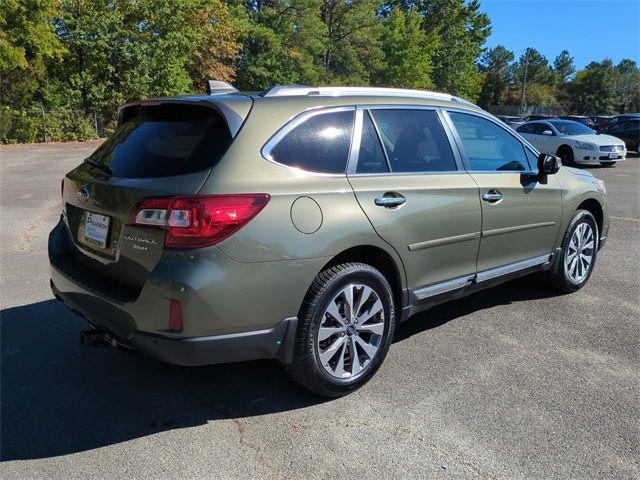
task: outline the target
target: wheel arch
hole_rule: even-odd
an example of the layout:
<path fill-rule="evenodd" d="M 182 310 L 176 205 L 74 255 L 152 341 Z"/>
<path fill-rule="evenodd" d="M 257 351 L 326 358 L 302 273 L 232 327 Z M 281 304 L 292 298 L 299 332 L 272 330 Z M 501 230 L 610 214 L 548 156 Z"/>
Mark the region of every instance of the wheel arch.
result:
<path fill-rule="evenodd" d="M 353 247 L 347 249 L 334 256 L 331 260 L 324 265 L 321 271 L 339 264 L 353 262 L 359 262 L 367 264 L 379 270 L 385 277 L 389 283 L 393 292 L 396 308 L 398 312 L 404 307 L 406 294 L 404 287 L 405 283 L 404 279 L 405 277 L 404 267 L 396 261 L 392 255 L 382 248 L 371 245 L 361 245 Z"/>
<path fill-rule="evenodd" d="M 580 203 L 576 210 L 586 210 L 590 212 L 594 217 L 596 221 L 598 228 L 598 236 L 602 235 L 604 218 L 604 214 L 603 209 L 599 201 L 594 198 L 588 198 Z"/>
<path fill-rule="evenodd" d="M 559 145 L 556 151 L 556 154 L 559 155 L 560 151 L 564 149 L 569 149 L 573 155 L 573 148 L 571 145 L 564 143 L 560 145 Z"/>

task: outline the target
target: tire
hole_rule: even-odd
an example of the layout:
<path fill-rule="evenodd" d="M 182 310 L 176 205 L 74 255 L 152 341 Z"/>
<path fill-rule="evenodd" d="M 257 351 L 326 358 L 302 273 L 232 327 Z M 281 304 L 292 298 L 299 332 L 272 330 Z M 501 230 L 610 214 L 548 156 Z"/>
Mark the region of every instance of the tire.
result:
<path fill-rule="evenodd" d="M 395 328 L 395 309 L 392 289 L 384 276 L 377 269 L 362 263 L 345 263 L 326 269 L 315 278 L 304 300 L 301 308 L 291 364 L 285 366 L 286 371 L 297 383 L 318 394 L 329 397 L 340 397 L 354 391 L 366 383 L 376 372 L 385 358 L 391 343 Z M 357 306 L 355 317 L 350 316 L 348 295 L 352 296 L 351 304 Z"/>
<path fill-rule="evenodd" d="M 610 167 L 614 166 L 616 162 L 600 162 L 601 165 L 606 167 Z"/>
<path fill-rule="evenodd" d="M 572 148 L 565 145 L 560 147 L 557 152 L 557 156 L 561 157 L 562 165 L 567 166 L 576 166 L 573 152 Z"/>
<path fill-rule="evenodd" d="M 592 214 L 585 210 L 578 210 L 572 218 L 563 239 L 559 261 L 555 266 L 554 271 L 547 272 L 547 277 L 552 287 L 564 293 L 572 293 L 582 288 L 589 280 L 597 259 L 599 237 L 598 226 Z M 581 257 L 590 257 L 590 261 L 585 269 L 586 260 Z M 582 244 L 576 243 L 581 235 L 584 240 Z M 575 255 L 578 257 L 573 268 Z M 591 237 L 587 236 L 590 229 Z M 579 255 L 584 252 L 583 256 Z"/>

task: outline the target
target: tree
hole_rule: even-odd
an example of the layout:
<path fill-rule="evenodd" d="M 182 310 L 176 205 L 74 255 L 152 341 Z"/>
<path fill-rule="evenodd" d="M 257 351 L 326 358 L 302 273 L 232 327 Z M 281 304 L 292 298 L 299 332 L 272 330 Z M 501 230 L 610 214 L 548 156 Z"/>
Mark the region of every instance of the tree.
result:
<path fill-rule="evenodd" d="M 478 0 L 472 0 L 467 3 L 463 0 L 427 0 L 415 2 L 417 8 L 424 15 L 424 26 L 427 32 L 436 32 L 440 39 L 440 47 L 434 58 L 434 67 L 433 78 L 436 85 L 440 90 L 459 95 L 472 100 L 476 100 L 481 90 L 482 78 L 476 66 L 476 60 L 482 52 L 482 47 L 491 32 L 490 21 L 485 13 L 480 12 L 480 4 Z"/>
<path fill-rule="evenodd" d="M 514 59 L 514 54 L 501 45 L 499 45 L 484 52 L 478 63 L 479 70 L 483 75 L 483 80 L 481 92 L 477 103 L 484 108 L 488 108 L 489 105 L 497 105 L 505 103 L 507 90 L 509 79 L 509 68 Z"/>
<path fill-rule="evenodd" d="M 35 101 L 41 101 L 42 86 L 46 80 L 46 62 L 50 59 L 59 59 L 65 50 L 57 36 L 53 24 L 53 18 L 57 15 L 60 5 L 57 0 L 4 0 L 0 5 L 0 103 L 17 108 L 29 106 Z"/>
<path fill-rule="evenodd" d="M 515 73 L 514 78 L 515 82 L 521 83 L 525 73 L 525 64 L 527 65 L 526 69 L 527 75 L 527 85 L 530 83 L 537 83 L 550 86 L 555 85 L 554 76 L 548 61 L 545 56 L 534 48 L 529 48 L 527 52 L 523 53 L 518 61 L 514 66 Z"/>
<path fill-rule="evenodd" d="M 577 72 L 573 81 L 569 84 L 568 89 L 572 99 L 573 109 L 576 113 L 589 115 L 596 114 L 611 114 L 617 111 L 619 97 L 618 96 L 618 76 L 611 59 L 606 59 L 601 62 L 592 62 L 583 70 Z"/>
<path fill-rule="evenodd" d="M 571 76 L 575 73 L 575 69 L 573 57 L 572 58 L 567 50 L 563 50 L 555 59 L 553 65 L 553 70 L 557 77 L 560 83 L 563 84 L 567 82 Z"/>
<path fill-rule="evenodd" d="M 325 46 L 326 27 L 320 18 L 320 10 L 321 0 L 275 0 L 268 2 L 241 2 L 231 8 L 240 28 L 240 39 L 242 47 L 236 66 L 239 87 L 247 89 L 263 89 L 275 84 L 298 83 L 317 83 L 323 74 L 321 59 Z"/>
<path fill-rule="evenodd" d="M 635 61 L 628 59 L 624 59 L 615 67 L 618 77 L 618 87 L 617 91 L 620 107 L 620 111 L 625 112 L 635 112 L 640 111 L 640 71 Z"/>
<path fill-rule="evenodd" d="M 116 106 L 136 98 L 169 95 L 193 91 L 195 78 L 201 86 L 202 80 L 210 75 L 229 80 L 233 79 L 232 61 L 239 46 L 236 42 L 227 7 L 217 0 L 65 0 L 60 15 L 56 22 L 57 34 L 68 50 L 60 64 L 50 66 L 54 76 L 66 86 L 61 89 L 67 97 L 56 102 L 78 105 L 87 112 L 113 112 Z"/>
<path fill-rule="evenodd" d="M 431 79 L 432 65 L 432 58 L 438 47 L 438 38 L 434 33 L 427 34 L 422 27 L 422 18 L 414 8 L 407 11 L 394 7 L 383 23 L 384 27 L 381 39 L 381 46 L 384 57 L 381 67 L 377 72 L 374 78 L 375 83 L 392 87 L 424 89 L 432 88 L 433 84 Z"/>
<path fill-rule="evenodd" d="M 379 4 L 376 0 L 323 0 L 320 9 L 320 18 L 326 26 L 324 42 L 325 48 L 322 55 L 323 81 L 335 84 L 365 84 L 369 82 L 370 73 L 379 67 L 382 54 L 379 45 L 381 30 L 377 12 Z"/>

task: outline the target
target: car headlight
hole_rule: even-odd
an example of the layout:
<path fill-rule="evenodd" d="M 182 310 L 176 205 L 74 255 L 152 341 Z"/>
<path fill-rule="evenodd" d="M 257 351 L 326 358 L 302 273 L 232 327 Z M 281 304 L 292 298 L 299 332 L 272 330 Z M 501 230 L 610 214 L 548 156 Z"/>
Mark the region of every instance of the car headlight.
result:
<path fill-rule="evenodd" d="M 576 140 L 575 144 L 578 149 L 589 150 L 593 150 L 595 149 L 595 145 L 593 144 L 577 141 Z"/>
<path fill-rule="evenodd" d="M 596 178 L 595 177 L 594 182 L 600 191 L 604 194 L 606 194 L 606 186 L 605 182 L 602 179 Z"/>

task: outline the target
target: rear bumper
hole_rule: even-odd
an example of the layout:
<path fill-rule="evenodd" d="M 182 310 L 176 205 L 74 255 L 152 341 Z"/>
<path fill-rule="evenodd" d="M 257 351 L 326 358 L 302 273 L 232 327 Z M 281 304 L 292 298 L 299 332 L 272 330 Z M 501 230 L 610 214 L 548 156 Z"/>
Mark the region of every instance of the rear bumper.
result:
<path fill-rule="evenodd" d="M 177 365 L 192 366 L 237 362 L 260 359 L 276 359 L 284 363 L 290 363 L 294 338 L 297 325 L 297 317 L 283 319 L 274 326 L 268 329 L 230 334 L 187 338 L 174 338 L 133 330 L 127 338 L 121 337 L 111 329 L 113 325 L 106 321 L 104 315 L 98 315 L 75 302 L 72 296 L 61 293 L 52 278 L 50 284 L 55 297 L 66 305 L 72 312 L 85 318 L 92 327 L 105 334 L 120 346 L 130 349 L 161 361 Z"/>
<path fill-rule="evenodd" d="M 216 248 L 188 253 L 166 253 L 141 287 L 133 290 L 107 278 L 77 262 L 74 256 L 74 245 L 62 221 L 50 234 L 49 247 L 51 286 L 54 295 L 75 313 L 83 317 L 92 327 L 116 340 L 118 344 L 166 362 L 182 365 L 199 365 L 269 358 L 287 362 L 291 356 L 288 347 L 295 334 L 297 310 L 306 293 L 305 280 L 301 273 L 314 274 L 314 269 L 323 259 L 244 264 L 232 261 Z M 184 328 L 181 333 L 169 329 L 169 304 L 174 299 L 182 304 Z"/>

